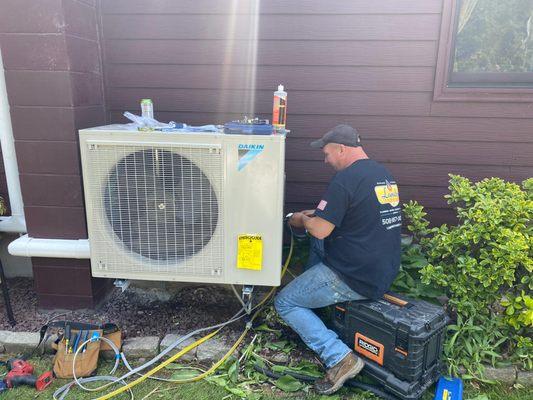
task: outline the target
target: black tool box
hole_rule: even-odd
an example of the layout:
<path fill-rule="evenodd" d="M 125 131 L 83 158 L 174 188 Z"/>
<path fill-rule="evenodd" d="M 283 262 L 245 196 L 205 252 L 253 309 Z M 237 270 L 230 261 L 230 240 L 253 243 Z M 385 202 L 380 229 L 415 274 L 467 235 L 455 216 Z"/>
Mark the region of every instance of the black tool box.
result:
<path fill-rule="evenodd" d="M 382 384 L 386 390 L 404 400 L 415 400 L 420 398 L 426 389 L 440 377 L 441 357 L 445 331 L 448 319 L 442 308 L 424 301 L 407 299 L 394 294 L 386 294 L 382 300 L 374 301 L 357 301 L 338 304 L 334 306 L 330 326 L 348 346 L 365 360 L 364 372 Z"/>

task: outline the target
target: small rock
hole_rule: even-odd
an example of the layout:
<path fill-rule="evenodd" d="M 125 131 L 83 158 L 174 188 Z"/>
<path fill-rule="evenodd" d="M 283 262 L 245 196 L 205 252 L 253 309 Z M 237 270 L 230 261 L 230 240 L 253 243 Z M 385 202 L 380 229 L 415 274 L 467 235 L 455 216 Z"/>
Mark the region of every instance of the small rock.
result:
<path fill-rule="evenodd" d="M 203 362 L 207 363 L 211 362 L 215 362 L 219 360 L 228 352 L 232 345 L 227 344 L 223 339 L 214 337 L 209 340 L 201 344 L 197 349 L 197 358 L 199 362 Z"/>
<path fill-rule="evenodd" d="M 123 344 L 123 351 L 127 358 L 132 358 L 149 357 L 151 358 L 158 354 L 157 353 L 159 345 L 159 337 L 155 336 L 149 336 L 145 337 L 137 337 L 126 339 Z"/>
<path fill-rule="evenodd" d="M 519 371 L 518 370 L 516 383 L 520 384 L 525 387 L 532 387 L 533 385 L 533 371 Z"/>
<path fill-rule="evenodd" d="M 485 367 L 484 378 L 487 379 L 497 381 L 502 383 L 511 385 L 515 383 L 517 376 L 517 370 L 513 367 L 497 368 L 489 367 Z"/>
<path fill-rule="evenodd" d="M 4 346 L 6 353 L 15 354 L 27 353 L 31 351 L 36 347 L 39 342 L 40 335 L 36 332 L 20 332 L 0 331 L 0 344 Z"/>
<path fill-rule="evenodd" d="M 289 362 L 289 356 L 286 354 L 281 352 L 277 352 L 267 357 L 269 361 L 270 361 L 277 364 L 285 364 Z"/>
<path fill-rule="evenodd" d="M 177 339 L 182 336 L 174 334 L 167 334 L 163 339 L 160 344 L 160 352 L 164 351 L 167 348 L 177 340 Z M 173 355 L 196 341 L 194 338 L 190 338 L 180 343 L 174 350 L 170 351 L 169 355 Z M 196 354 L 197 348 L 195 348 L 190 351 L 186 353 L 179 358 L 184 361 L 192 361 L 196 358 Z"/>

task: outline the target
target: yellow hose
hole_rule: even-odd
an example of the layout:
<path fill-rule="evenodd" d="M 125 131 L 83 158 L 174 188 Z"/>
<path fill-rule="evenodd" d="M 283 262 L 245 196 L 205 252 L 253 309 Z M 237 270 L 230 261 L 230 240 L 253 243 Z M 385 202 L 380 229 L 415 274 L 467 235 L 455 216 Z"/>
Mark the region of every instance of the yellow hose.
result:
<path fill-rule="evenodd" d="M 107 394 L 96 399 L 97 400 L 106 400 L 111 398 L 130 389 L 134 386 L 142 382 L 182 356 L 188 352 L 216 335 L 222 328 L 220 328 L 215 331 L 203 337 L 197 341 L 186 347 L 137 379 Z M 218 361 L 206 371 L 199 375 L 191 378 L 179 380 L 174 380 L 171 382 L 177 384 L 194 382 L 202 379 L 214 372 L 219 366 L 225 362 L 241 343 L 250 329 L 251 324 L 260 313 L 264 304 L 277 289 L 273 286 L 266 296 L 256 306 L 257 310 L 251 318 L 244 331 L 227 353 Z M 289 265 L 293 250 L 294 241 L 291 235 L 291 241 L 289 254 L 282 270 L 282 277 L 283 277 Z"/>

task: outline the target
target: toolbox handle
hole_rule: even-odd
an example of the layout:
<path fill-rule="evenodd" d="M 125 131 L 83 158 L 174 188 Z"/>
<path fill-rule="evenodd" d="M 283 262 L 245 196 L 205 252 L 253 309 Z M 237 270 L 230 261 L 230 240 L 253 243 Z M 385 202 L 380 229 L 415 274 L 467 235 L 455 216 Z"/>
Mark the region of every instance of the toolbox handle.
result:
<path fill-rule="evenodd" d="M 409 305 L 409 302 L 405 300 L 388 293 L 387 293 L 383 295 L 383 299 L 393 304 L 397 305 L 401 307 L 404 307 Z"/>

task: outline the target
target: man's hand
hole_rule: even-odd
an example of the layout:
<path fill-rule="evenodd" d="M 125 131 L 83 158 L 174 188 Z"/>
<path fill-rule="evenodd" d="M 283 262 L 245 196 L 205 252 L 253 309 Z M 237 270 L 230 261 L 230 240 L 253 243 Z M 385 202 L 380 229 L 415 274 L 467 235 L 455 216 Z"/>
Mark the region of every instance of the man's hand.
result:
<path fill-rule="evenodd" d="M 292 227 L 303 229 L 305 228 L 311 235 L 319 239 L 323 239 L 328 236 L 333 230 L 335 226 L 327 220 L 314 216 L 315 210 L 304 210 L 302 211 L 293 213 L 288 222 Z"/>
<path fill-rule="evenodd" d="M 288 222 L 292 227 L 299 228 L 304 228 L 303 219 L 305 214 L 303 212 L 297 212 L 293 213 L 291 217 L 289 218 Z"/>

